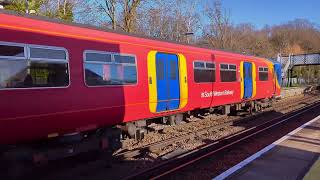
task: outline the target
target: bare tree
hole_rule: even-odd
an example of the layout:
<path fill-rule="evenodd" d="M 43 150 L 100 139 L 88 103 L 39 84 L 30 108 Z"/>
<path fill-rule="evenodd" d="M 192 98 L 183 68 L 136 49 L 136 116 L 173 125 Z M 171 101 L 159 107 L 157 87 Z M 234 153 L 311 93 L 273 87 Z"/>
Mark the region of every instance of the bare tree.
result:
<path fill-rule="evenodd" d="M 198 1 L 194 0 L 196 1 L 191 1 L 191 3 L 184 9 L 186 9 L 186 13 L 185 16 L 187 29 L 185 34 L 187 43 L 190 43 L 190 38 L 192 42 L 195 39 L 189 36 L 192 35 L 194 35 L 197 30 L 200 29 L 200 18 L 197 12 L 196 13 L 196 8 Z"/>
<path fill-rule="evenodd" d="M 123 0 L 123 27 L 122 27 L 124 31 L 129 32 L 133 32 L 135 27 L 137 13 L 137 9 L 141 2 L 141 0 Z"/>
<path fill-rule="evenodd" d="M 207 16 L 209 20 L 209 25 L 208 29 L 206 33 L 208 35 L 208 39 L 211 45 L 216 48 L 224 48 L 222 49 L 229 48 L 228 42 L 229 44 L 232 37 L 231 38 L 230 27 L 231 29 L 230 17 L 226 10 L 222 8 L 221 0 L 215 0 L 213 3 L 211 2 L 208 3 L 205 11 Z"/>
<path fill-rule="evenodd" d="M 128 32 L 134 32 L 136 24 L 137 9 L 141 3 L 141 0 L 87 0 L 85 6 L 80 12 L 83 16 L 87 16 L 81 19 L 86 19 L 85 22 L 93 22 L 100 26 L 111 26 L 112 30 L 117 30 L 120 26 L 120 30 Z M 91 16 L 88 18 L 88 14 Z"/>
<path fill-rule="evenodd" d="M 112 28 L 114 30 L 118 29 L 117 28 L 117 17 L 116 19 L 117 14 L 116 9 L 118 1 L 119 0 L 104 0 L 104 6 L 101 4 L 99 4 L 99 9 L 103 11 L 109 18 L 111 22 Z"/>
<path fill-rule="evenodd" d="M 175 4 L 175 8 L 174 13 L 175 11 L 174 17 L 177 17 L 175 21 L 174 20 L 174 24 L 176 28 L 176 41 L 181 42 L 188 43 L 194 39 L 193 36 L 200 26 L 199 21 L 200 23 L 198 11 L 197 13 L 196 10 L 196 5 L 197 7 L 199 1 L 197 0 L 192 1 L 184 0 L 177 0 Z"/>
<path fill-rule="evenodd" d="M 138 31 L 139 33 L 154 37 L 169 39 L 171 40 L 171 37 L 169 37 L 169 33 L 166 33 L 170 31 L 170 35 L 173 33 L 171 28 L 172 24 L 172 20 L 174 20 L 172 13 L 170 10 L 170 6 L 171 8 L 173 3 L 171 0 L 170 2 L 165 0 L 154 0 L 153 2 L 145 3 L 143 3 L 143 5 L 138 12 L 137 17 L 137 25 Z"/>
<path fill-rule="evenodd" d="M 179 42 L 194 42 L 194 38 L 190 35 L 197 32 L 200 28 L 200 20 L 199 16 L 200 16 L 196 10 L 196 6 L 198 5 L 198 0 L 193 1 L 185 0 L 174 0 L 176 1 L 168 0 L 155 0 L 149 3 L 143 3 L 143 6 L 139 9 L 137 18 L 139 33 L 168 40 L 171 40 Z"/>

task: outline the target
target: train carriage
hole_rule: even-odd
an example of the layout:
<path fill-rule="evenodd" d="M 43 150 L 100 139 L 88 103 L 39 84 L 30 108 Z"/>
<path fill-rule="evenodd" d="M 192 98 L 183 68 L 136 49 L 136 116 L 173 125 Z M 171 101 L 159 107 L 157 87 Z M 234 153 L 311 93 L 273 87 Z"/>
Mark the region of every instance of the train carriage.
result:
<path fill-rule="evenodd" d="M 244 103 L 251 102 L 255 103 L 280 95 L 280 83 L 281 68 L 275 63 L 263 58 L 249 56 L 228 52 L 203 48 L 160 40 L 141 37 L 73 24 L 68 24 L 36 17 L 19 16 L 0 10 L 0 144 L 14 144 L 24 142 L 34 142 L 41 139 L 52 139 L 66 135 L 83 133 L 117 125 L 147 125 L 146 120 L 162 117 L 172 117 L 177 118 L 184 114 L 206 109 L 240 106 Z"/>

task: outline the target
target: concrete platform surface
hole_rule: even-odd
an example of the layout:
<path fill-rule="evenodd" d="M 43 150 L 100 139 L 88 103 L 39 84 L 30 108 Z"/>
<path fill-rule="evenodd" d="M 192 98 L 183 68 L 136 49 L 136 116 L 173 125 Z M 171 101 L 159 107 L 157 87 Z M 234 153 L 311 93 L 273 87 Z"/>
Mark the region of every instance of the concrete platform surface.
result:
<path fill-rule="evenodd" d="M 313 165 L 310 169 L 308 173 L 307 173 L 303 179 L 304 180 L 320 180 L 320 158 L 318 158 L 318 159 Z"/>
<path fill-rule="evenodd" d="M 318 117 L 310 121 L 299 128 L 298 128 L 282 138 L 253 155 L 215 178 L 213 179 L 252 180 L 264 180 L 270 179 L 274 180 L 279 179 L 303 179 L 305 176 L 305 179 L 310 180 L 315 178 L 320 180 L 319 171 L 320 173 L 320 160 L 318 160 L 320 153 L 320 115 Z"/>

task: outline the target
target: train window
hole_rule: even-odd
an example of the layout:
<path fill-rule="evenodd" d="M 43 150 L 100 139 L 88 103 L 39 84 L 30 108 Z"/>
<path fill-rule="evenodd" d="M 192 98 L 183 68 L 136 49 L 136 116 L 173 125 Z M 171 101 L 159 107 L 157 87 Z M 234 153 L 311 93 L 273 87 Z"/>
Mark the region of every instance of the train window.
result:
<path fill-rule="evenodd" d="M 229 69 L 232 70 L 236 70 L 236 65 L 229 65 Z"/>
<path fill-rule="evenodd" d="M 115 62 L 118 63 L 122 63 L 135 64 L 135 57 L 131 56 L 118 55 L 114 55 Z"/>
<path fill-rule="evenodd" d="M 65 87 L 69 85 L 68 63 L 66 61 L 65 63 L 61 62 L 55 63 L 57 62 L 43 61 L 39 62 L 31 61 L 30 65 L 29 65 L 28 70 L 30 73 L 30 77 L 28 77 L 28 74 L 25 80 L 25 84 L 27 82 L 29 87 Z"/>
<path fill-rule="evenodd" d="M 136 66 L 123 66 L 124 70 L 125 71 L 123 71 L 125 79 L 124 77 L 123 81 L 126 84 L 136 84 L 137 82 L 137 77 Z"/>
<path fill-rule="evenodd" d="M 259 67 L 259 80 L 262 81 L 268 81 L 268 68 L 264 67 Z"/>
<path fill-rule="evenodd" d="M 23 46 L 10 45 L 2 44 L 0 42 L 0 58 L 1 56 L 6 57 L 25 57 L 25 50 Z"/>
<path fill-rule="evenodd" d="M 194 61 L 194 81 L 198 83 L 202 83 L 215 82 L 215 64 L 213 63 L 206 62 Z"/>
<path fill-rule="evenodd" d="M 220 74 L 221 82 L 235 82 L 237 80 L 236 75 L 236 65 L 228 64 L 220 64 Z"/>
<path fill-rule="evenodd" d="M 203 62 L 194 62 L 194 67 L 197 68 L 205 68 L 205 63 Z"/>
<path fill-rule="evenodd" d="M 172 80 L 176 80 L 177 78 L 177 62 L 176 61 L 172 61 L 171 59 L 170 64 L 170 79 Z"/>
<path fill-rule="evenodd" d="M 91 51 L 86 51 L 85 54 L 85 80 L 87 85 L 90 86 L 116 85 L 137 84 L 136 58 L 134 56 L 126 55 L 115 54 L 104 52 L 99 53 Z"/>
<path fill-rule="evenodd" d="M 37 47 L 30 47 L 30 58 L 33 59 L 44 59 L 61 60 L 66 60 L 67 56 L 65 51 L 61 49 L 53 49 Z"/>
<path fill-rule="evenodd" d="M 59 87 L 65 87 L 69 85 L 69 68 L 66 51 L 61 48 L 52 47 L 53 51 L 59 54 L 64 54 L 63 59 L 55 60 L 51 60 L 61 57 L 58 55 L 52 55 L 53 52 L 49 52 L 51 50 L 50 47 L 45 47 L 42 52 L 48 52 L 43 54 L 43 56 L 39 52 L 36 57 L 37 58 L 32 58 L 31 56 L 33 47 L 32 45 L 25 45 L 26 49 L 22 47 L 16 48 L 15 52 L 19 49 L 20 55 L 18 57 L 23 57 L 18 59 L 17 60 L 17 53 L 13 56 L 7 56 L 6 58 L 0 57 L 0 89 L 21 88 L 36 88 Z M 29 53 L 31 57 L 26 57 L 26 56 L 21 54 L 27 54 L 25 52 L 21 52 L 23 49 Z M 41 52 L 42 47 L 37 46 L 35 51 Z M 64 51 L 62 53 L 57 51 Z"/>
<path fill-rule="evenodd" d="M 103 53 L 98 53 L 90 52 L 92 53 L 87 53 L 86 56 L 86 61 L 104 62 L 111 62 L 111 54 Z"/>
<path fill-rule="evenodd" d="M 220 68 L 223 69 L 229 70 L 227 69 L 229 69 L 228 66 L 229 68 L 228 64 L 220 64 Z"/>
<path fill-rule="evenodd" d="M 163 80 L 164 78 L 164 62 L 160 60 L 161 61 L 157 60 L 159 61 L 156 61 L 156 68 L 157 66 L 156 70 L 157 80 Z"/>
<path fill-rule="evenodd" d="M 210 69 L 214 69 L 215 68 L 215 64 L 213 63 L 206 63 L 206 68 Z"/>

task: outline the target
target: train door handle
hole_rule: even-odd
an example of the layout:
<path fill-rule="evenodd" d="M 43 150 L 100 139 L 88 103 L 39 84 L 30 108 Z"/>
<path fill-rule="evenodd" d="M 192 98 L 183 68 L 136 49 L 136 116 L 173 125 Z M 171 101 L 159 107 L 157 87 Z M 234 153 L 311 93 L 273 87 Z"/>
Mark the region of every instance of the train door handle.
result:
<path fill-rule="evenodd" d="M 149 77 L 149 84 L 152 84 L 152 77 Z"/>

